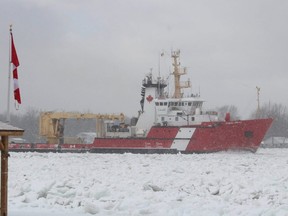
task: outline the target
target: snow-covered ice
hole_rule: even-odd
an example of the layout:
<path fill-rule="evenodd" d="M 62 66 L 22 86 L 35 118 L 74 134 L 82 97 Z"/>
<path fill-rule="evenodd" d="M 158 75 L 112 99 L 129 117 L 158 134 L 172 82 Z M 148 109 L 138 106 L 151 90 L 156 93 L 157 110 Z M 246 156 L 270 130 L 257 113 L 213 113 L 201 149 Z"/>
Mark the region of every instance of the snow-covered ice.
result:
<path fill-rule="evenodd" d="M 176 216 L 205 215 L 209 216 L 232 215 L 255 215 L 268 216 L 277 215 L 281 216 L 288 215 L 288 149 L 259 149 L 255 154 L 247 152 L 221 152 L 209 154 L 145 155 L 137 154 L 77 154 L 67 153 L 63 154 L 51 153 L 11 153 L 9 160 L 8 216 L 34 216 L 38 215 L 47 216 L 62 216 L 66 215 L 77 216 L 99 215 L 136 216 Z"/>

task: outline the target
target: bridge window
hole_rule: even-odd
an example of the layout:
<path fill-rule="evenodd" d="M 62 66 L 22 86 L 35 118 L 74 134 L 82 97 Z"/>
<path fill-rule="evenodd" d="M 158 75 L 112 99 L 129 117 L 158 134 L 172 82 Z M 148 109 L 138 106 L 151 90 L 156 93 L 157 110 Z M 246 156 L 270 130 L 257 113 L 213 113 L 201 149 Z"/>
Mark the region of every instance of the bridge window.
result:
<path fill-rule="evenodd" d="M 155 102 L 155 105 L 158 106 L 159 106 L 159 102 Z"/>
<path fill-rule="evenodd" d="M 204 102 L 199 101 L 195 101 L 194 103 L 193 101 L 193 105 L 196 107 L 201 107 L 203 103 Z"/>
<path fill-rule="evenodd" d="M 167 102 L 164 102 L 164 106 L 167 106 Z"/>
<path fill-rule="evenodd" d="M 191 121 L 195 121 L 195 117 L 193 117 L 195 116 L 191 117 Z"/>

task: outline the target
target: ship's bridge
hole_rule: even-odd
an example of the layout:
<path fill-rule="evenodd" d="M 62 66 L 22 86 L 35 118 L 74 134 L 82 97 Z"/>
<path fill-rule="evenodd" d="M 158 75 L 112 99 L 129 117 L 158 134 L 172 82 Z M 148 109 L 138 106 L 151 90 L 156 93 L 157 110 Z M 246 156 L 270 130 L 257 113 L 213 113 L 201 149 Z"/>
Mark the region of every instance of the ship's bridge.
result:
<path fill-rule="evenodd" d="M 155 99 L 156 119 L 156 124 L 171 126 L 173 126 L 199 124 L 204 121 L 210 121 L 216 119 L 216 112 L 210 113 L 202 111 L 202 107 L 204 100 L 199 97 L 190 97 L 188 98 L 175 98 L 159 99 Z M 211 116 L 212 115 L 215 117 L 211 118 Z"/>
<path fill-rule="evenodd" d="M 197 110 L 201 111 L 204 100 L 198 97 L 190 97 L 188 98 L 175 98 L 159 99 L 155 99 L 155 101 L 156 111 L 157 115 L 164 115 L 171 114 L 175 113 L 176 115 L 184 112 L 187 116 L 187 114 L 191 115 L 195 114 L 196 110 Z"/>

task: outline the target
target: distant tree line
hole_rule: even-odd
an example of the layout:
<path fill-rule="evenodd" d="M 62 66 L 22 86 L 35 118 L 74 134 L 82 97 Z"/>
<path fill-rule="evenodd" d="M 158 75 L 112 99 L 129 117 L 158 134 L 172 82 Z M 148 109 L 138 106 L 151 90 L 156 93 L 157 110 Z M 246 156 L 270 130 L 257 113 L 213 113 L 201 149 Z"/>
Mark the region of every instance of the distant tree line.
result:
<path fill-rule="evenodd" d="M 267 103 L 262 106 L 261 106 L 259 110 L 256 110 L 251 114 L 251 118 L 258 118 L 256 119 L 263 118 L 273 118 L 273 122 L 272 125 L 266 135 L 266 137 L 288 137 L 288 111 L 286 107 L 281 104 L 280 104 Z"/>
<path fill-rule="evenodd" d="M 256 110 L 251 113 L 250 117 L 254 119 L 265 118 L 273 118 L 274 120 L 270 128 L 265 137 L 265 138 L 274 137 L 288 137 L 288 111 L 286 107 L 281 104 L 268 103 L 261 106 L 260 110 Z M 39 122 L 40 110 L 34 108 L 30 108 L 23 114 L 12 114 L 10 118 L 11 119 L 10 124 L 17 127 L 21 128 L 25 130 L 23 137 L 25 139 L 29 142 L 45 142 L 45 139 L 39 135 Z M 81 132 L 96 132 L 96 120 L 92 119 L 81 120 L 73 119 L 67 119 L 65 122 L 64 136 L 69 136 L 76 137 L 77 134 Z M 239 120 L 240 118 L 237 107 L 233 105 L 228 105 L 217 108 L 219 120 L 224 120 L 227 112 L 229 112 L 232 120 Z M 6 117 L 5 113 L 0 115 L 0 120 L 4 122 L 6 121 Z"/>

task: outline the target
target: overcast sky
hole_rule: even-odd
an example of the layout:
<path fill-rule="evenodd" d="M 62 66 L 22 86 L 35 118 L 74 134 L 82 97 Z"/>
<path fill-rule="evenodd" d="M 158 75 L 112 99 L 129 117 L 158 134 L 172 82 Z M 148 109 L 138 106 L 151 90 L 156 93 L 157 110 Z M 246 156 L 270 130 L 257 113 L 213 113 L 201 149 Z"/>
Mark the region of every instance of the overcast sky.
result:
<path fill-rule="evenodd" d="M 30 107 L 46 111 L 52 110 L 103 113 L 123 113 L 129 116 L 136 114 L 139 109 L 141 82 L 144 76 L 153 68 L 154 76 L 158 75 L 158 56 L 161 50 L 165 50 L 167 54 L 161 61 L 161 76 L 168 76 L 170 60 L 168 56 L 172 49 L 181 49 L 181 64 L 187 67 L 194 91 L 199 92 L 206 101 L 206 108 L 219 107 L 225 105 L 236 105 L 242 117 L 248 115 L 257 107 L 256 94 L 256 86 L 260 87 L 260 98 L 261 104 L 270 102 L 288 105 L 288 12 L 288 1 L 282 0 L 135 0 L 0 0 L 0 98 L 1 102 L 0 113 L 7 112 L 7 94 L 9 51 L 9 25 L 13 23 L 13 34 L 20 64 L 18 69 L 22 103 L 20 110 L 25 111 Z M 11 110 L 15 112 L 13 104 Z"/>

